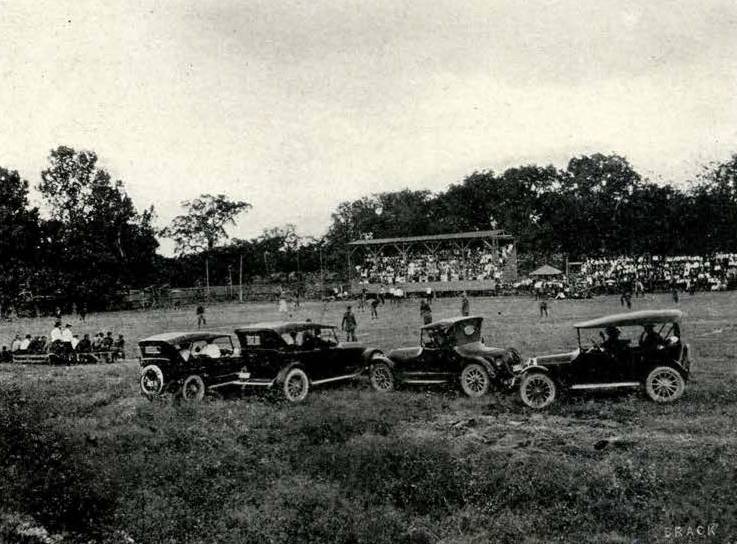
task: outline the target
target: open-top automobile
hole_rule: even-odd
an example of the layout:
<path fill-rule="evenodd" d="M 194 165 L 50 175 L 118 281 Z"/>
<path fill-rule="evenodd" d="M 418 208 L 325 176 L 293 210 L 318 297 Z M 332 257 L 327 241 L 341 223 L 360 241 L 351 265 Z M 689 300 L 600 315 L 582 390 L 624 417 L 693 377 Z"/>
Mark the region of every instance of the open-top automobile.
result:
<path fill-rule="evenodd" d="M 582 390 L 602 390 L 643 388 L 650 399 L 658 403 L 673 402 L 682 396 L 690 372 L 689 348 L 682 338 L 682 311 L 671 309 L 638 311 L 607 316 L 574 324 L 578 338 L 578 347 L 570 352 L 534 357 L 515 369 L 519 374 L 519 391 L 522 402 L 531 408 L 540 409 L 548 407 L 564 392 Z"/>
<path fill-rule="evenodd" d="M 512 388 L 514 381 L 512 366 L 521 364 L 521 358 L 515 349 L 504 349 L 485 345 L 481 335 L 483 318 L 478 316 L 468 316 L 440 320 L 422 327 L 420 337 L 420 346 L 392 350 L 385 359 L 373 360 L 370 370 L 370 379 L 373 389 L 384 393 L 402 385 L 458 384 L 468 397 L 479 397 L 487 393 L 493 384 L 502 389 Z"/>

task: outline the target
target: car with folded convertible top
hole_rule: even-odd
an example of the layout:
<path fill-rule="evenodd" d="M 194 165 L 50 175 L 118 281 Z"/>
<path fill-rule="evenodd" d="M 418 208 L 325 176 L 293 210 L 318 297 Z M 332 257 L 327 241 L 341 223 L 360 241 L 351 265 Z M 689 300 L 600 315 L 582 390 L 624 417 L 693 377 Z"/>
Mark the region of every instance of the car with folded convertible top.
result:
<path fill-rule="evenodd" d="M 674 402 L 683 395 L 691 368 L 689 345 L 684 340 L 682 326 L 683 312 L 675 309 L 637 311 L 611 315 L 574 324 L 578 339 L 578 348 L 568 352 L 533 357 L 513 369 L 518 376 L 520 398 L 525 405 L 535 409 L 547 408 L 564 393 L 585 390 L 621 390 L 643 389 L 650 399 L 658 403 Z"/>
<path fill-rule="evenodd" d="M 290 402 L 302 402 L 313 387 L 357 379 L 373 362 L 385 358 L 381 351 L 358 342 L 339 342 L 335 326 L 308 322 L 273 322 L 248 325 L 235 329 L 237 347 L 230 334 L 207 332 L 167 333 L 146 338 L 139 343 L 141 354 L 141 370 L 140 385 L 142 393 L 149 398 L 171 392 L 185 400 L 201 400 L 206 393 L 224 389 L 276 389 Z"/>
<path fill-rule="evenodd" d="M 420 346 L 395 349 L 389 352 L 386 357 L 373 360 L 369 372 L 372 387 L 379 392 L 392 391 L 396 386 L 411 385 L 458 384 L 468 397 L 479 397 L 487 393 L 493 385 L 503 390 L 511 388 L 514 383 L 513 366 L 521 364 L 520 354 L 514 348 L 502 348 L 487 346 L 482 339 L 483 316 L 466 316 L 439 320 L 421 328 Z"/>

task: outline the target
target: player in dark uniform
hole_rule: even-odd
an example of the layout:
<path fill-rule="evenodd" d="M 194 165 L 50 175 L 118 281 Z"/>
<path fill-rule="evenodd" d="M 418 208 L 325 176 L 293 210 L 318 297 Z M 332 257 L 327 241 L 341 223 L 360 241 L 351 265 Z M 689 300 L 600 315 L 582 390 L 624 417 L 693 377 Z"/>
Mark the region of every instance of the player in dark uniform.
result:
<path fill-rule="evenodd" d="M 346 312 L 344 313 L 343 318 L 341 324 L 341 329 L 346 332 L 346 341 L 357 341 L 356 337 L 355 332 L 357 325 L 356 319 L 354 315 L 351 310 L 351 306 L 347 306 Z"/>

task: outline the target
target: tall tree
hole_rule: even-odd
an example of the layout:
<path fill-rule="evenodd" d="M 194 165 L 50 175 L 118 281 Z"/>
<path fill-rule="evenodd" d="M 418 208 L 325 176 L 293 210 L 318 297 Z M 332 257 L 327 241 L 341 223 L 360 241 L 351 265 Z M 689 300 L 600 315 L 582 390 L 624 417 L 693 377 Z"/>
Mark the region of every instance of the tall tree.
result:
<path fill-rule="evenodd" d="M 49 158 L 49 167 L 42 172 L 38 188 L 50 211 L 51 219 L 45 226 L 46 235 L 50 239 L 48 261 L 57 273 L 53 285 L 67 296 L 76 300 L 103 301 L 129 286 L 142 284 L 151 272 L 158 244 L 153 226 L 153 207 L 139 215 L 121 180 L 113 180 L 107 171 L 99 167 L 97 155 L 92 151 L 77 151 L 69 147 L 61 146 L 51 151 Z"/>
<path fill-rule="evenodd" d="M 196 199 L 182 202 L 185 213 L 174 218 L 170 224 L 161 231 L 161 235 L 172 239 L 175 243 L 175 251 L 180 256 L 188 253 L 201 251 L 205 251 L 206 283 L 209 293 L 209 256 L 211 251 L 220 241 L 228 238 L 226 226 L 235 224 L 235 217 L 253 207 L 246 201 L 234 201 L 224 194 L 213 195 L 209 194 L 202 194 Z"/>
<path fill-rule="evenodd" d="M 16 172 L 0 167 L 0 256 L 0 305 L 3 301 L 3 297 L 14 298 L 23 284 L 29 280 L 38 262 L 38 246 L 40 242 L 40 231 L 38 210 L 29 206 L 28 195 L 29 183 Z"/>

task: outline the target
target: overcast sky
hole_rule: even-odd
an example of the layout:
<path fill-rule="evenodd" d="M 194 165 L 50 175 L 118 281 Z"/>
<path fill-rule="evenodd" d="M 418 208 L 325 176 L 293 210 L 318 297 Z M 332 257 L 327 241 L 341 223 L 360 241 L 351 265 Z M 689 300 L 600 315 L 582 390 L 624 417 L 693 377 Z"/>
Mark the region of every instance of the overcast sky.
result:
<path fill-rule="evenodd" d="M 0 1 L 0 165 L 18 170 L 35 185 L 51 148 L 61 144 L 97 151 L 103 166 L 123 180 L 139 209 L 155 204 L 162 226 L 178 212 L 180 201 L 205 192 L 223 192 L 255 206 L 231 233 L 242 238 L 257 235 L 264 228 L 294 222 L 302 234 L 323 234 L 338 202 L 374 192 L 410 187 L 440 190 L 476 169 L 497 169 L 529 162 L 564 165 L 570 156 L 597 151 L 623 153 L 642 174 L 654 179 L 685 181 L 707 161 L 724 159 L 737 150 L 737 3 L 730 1 L 474 1 L 225 1 Z"/>

